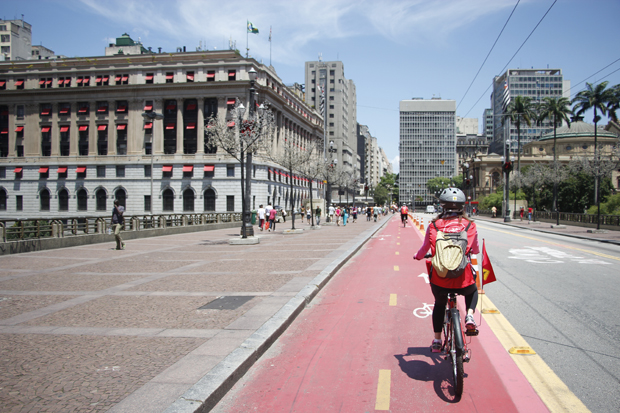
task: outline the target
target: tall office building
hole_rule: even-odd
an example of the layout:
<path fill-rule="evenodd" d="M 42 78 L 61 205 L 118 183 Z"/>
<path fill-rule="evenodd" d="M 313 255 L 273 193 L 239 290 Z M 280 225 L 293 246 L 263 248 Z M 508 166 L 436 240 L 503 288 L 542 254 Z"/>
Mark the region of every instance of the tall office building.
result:
<path fill-rule="evenodd" d="M 324 111 L 327 148 L 333 141 L 333 147 L 337 151 L 330 155 L 346 170 L 355 173 L 355 177 L 360 177 L 360 168 L 357 153 L 365 148 L 358 148 L 357 139 L 356 89 L 353 81 L 345 78 L 343 62 L 338 61 L 324 62 L 320 60 L 305 63 L 305 83 L 306 87 L 305 102 L 320 111 L 322 99 L 324 103 Z M 325 91 L 322 98 L 321 90 Z"/>
<path fill-rule="evenodd" d="M 31 38 L 32 36 L 31 25 L 22 20 L 0 20 L 0 60 L 27 60 L 31 58 L 32 52 Z"/>
<path fill-rule="evenodd" d="M 493 140 L 488 151 L 503 154 L 505 143 L 509 140 L 510 151 L 516 154 L 518 142 L 517 130 L 515 124 L 504 120 L 507 107 L 515 96 L 528 96 L 536 103 L 547 97 L 570 97 L 570 81 L 564 80 L 561 69 L 509 69 L 503 74 L 494 78 L 493 83 L 493 91 L 491 97 L 491 102 L 493 114 Z M 552 122 L 548 120 L 538 126 L 534 121 L 530 127 L 522 122 L 520 135 L 521 149 L 527 143 L 538 139 L 553 129 Z"/>
<path fill-rule="evenodd" d="M 455 122 L 456 102 L 452 100 L 442 100 L 436 97 L 430 100 L 417 99 L 400 101 L 400 178 L 399 202 L 408 204 L 414 202 L 418 205 L 430 204 L 434 202 L 434 194 L 427 193 L 426 184 L 429 179 L 442 176 L 447 177 L 456 175 L 456 143 Z"/>
<path fill-rule="evenodd" d="M 483 117 L 484 126 L 483 127 L 482 133 L 486 138 L 486 142 L 487 144 L 491 142 L 493 138 L 493 110 L 488 108 L 484 110 Z"/>

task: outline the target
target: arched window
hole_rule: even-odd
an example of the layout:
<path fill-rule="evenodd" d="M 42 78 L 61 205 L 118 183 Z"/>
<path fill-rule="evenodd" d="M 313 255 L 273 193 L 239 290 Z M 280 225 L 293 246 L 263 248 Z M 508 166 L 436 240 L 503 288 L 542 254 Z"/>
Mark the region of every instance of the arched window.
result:
<path fill-rule="evenodd" d="M 124 189 L 120 188 L 115 191 L 115 200 L 118 200 L 120 205 L 126 208 L 126 193 Z"/>
<path fill-rule="evenodd" d="M 6 211 L 7 209 L 7 194 L 5 190 L 4 189 L 0 189 L 0 210 L 2 210 Z"/>
<path fill-rule="evenodd" d="M 87 211 L 88 207 L 87 208 L 88 202 L 88 196 L 87 191 L 83 188 L 77 191 L 77 210 L 80 211 Z"/>
<path fill-rule="evenodd" d="M 211 187 L 204 192 L 204 210 L 207 211 L 215 211 L 216 207 L 216 197 L 215 192 Z"/>
<path fill-rule="evenodd" d="M 195 198 L 194 193 L 192 189 L 188 188 L 183 193 L 183 211 L 186 212 L 193 212 L 194 210 L 194 200 Z"/>
<path fill-rule="evenodd" d="M 96 210 L 99 211 L 106 211 L 107 209 L 107 195 L 106 191 L 102 188 L 101 188 L 96 191 Z"/>
<path fill-rule="evenodd" d="M 41 211 L 50 211 L 50 193 L 48 189 L 45 188 L 40 191 L 40 207 Z"/>
<path fill-rule="evenodd" d="M 174 210 L 174 194 L 172 190 L 168 188 L 168 189 L 164 190 L 163 193 L 162 199 L 163 203 L 163 211 L 169 212 L 173 212 Z"/>
<path fill-rule="evenodd" d="M 68 211 L 69 209 L 69 195 L 68 190 L 64 188 L 59 191 L 58 195 L 59 203 L 59 211 Z"/>

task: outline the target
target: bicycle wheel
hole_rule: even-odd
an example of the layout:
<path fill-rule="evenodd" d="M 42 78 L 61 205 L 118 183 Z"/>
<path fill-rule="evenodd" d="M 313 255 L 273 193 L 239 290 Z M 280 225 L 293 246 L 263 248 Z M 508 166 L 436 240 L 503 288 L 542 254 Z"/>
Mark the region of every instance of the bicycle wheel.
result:
<path fill-rule="evenodd" d="M 455 395 L 460 398 L 462 394 L 464 385 L 463 350 L 463 344 L 459 312 L 453 308 L 451 318 L 452 339 L 450 353 L 452 365 L 454 384 Z"/>

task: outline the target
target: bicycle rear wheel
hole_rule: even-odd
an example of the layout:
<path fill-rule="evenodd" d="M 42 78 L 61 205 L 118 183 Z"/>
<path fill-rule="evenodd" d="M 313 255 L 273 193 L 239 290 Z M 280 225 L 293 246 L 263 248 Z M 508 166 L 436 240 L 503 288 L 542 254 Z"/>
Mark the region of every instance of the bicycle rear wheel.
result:
<path fill-rule="evenodd" d="M 451 321 L 452 336 L 450 352 L 450 356 L 452 367 L 455 395 L 459 398 L 462 396 L 464 384 L 463 352 L 463 345 L 460 321 L 458 310 L 453 310 Z"/>

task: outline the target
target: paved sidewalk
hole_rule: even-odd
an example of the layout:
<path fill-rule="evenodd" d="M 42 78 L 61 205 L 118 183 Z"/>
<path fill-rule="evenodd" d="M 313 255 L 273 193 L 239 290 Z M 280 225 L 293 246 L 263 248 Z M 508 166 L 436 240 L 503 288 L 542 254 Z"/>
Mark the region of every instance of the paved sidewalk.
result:
<path fill-rule="evenodd" d="M 502 217 L 494 218 L 483 216 L 475 216 L 474 220 L 494 222 L 503 225 L 543 232 L 583 239 L 588 239 L 596 241 L 611 243 L 620 245 L 620 231 L 608 230 L 598 233 L 587 231 L 593 231 L 597 228 L 584 227 L 564 224 L 565 228 L 552 228 L 553 223 L 546 222 L 528 223 L 527 218 L 522 221 L 518 219 L 508 222 L 504 222 Z"/>
<path fill-rule="evenodd" d="M 3 412 L 41 412 L 100 411 L 125 412 L 194 411 L 200 404 L 196 400 L 216 401 L 266 349 L 327 281 L 388 219 L 384 218 L 377 223 L 360 220 L 345 227 L 326 226 L 314 231 L 297 219 L 295 227 L 307 229 L 303 233 L 286 235 L 281 231 L 290 227 L 290 221 L 278 227 L 276 232 L 257 232 L 262 241 L 257 245 L 228 245 L 227 240 L 239 231 L 230 229 L 167 236 L 127 241 L 125 251 L 116 251 L 112 235 L 109 243 L 35 252 L 0 257 L 0 404 Z M 217 308 L 202 308 L 209 303 Z M 227 303 L 217 297 L 228 297 Z"/>

